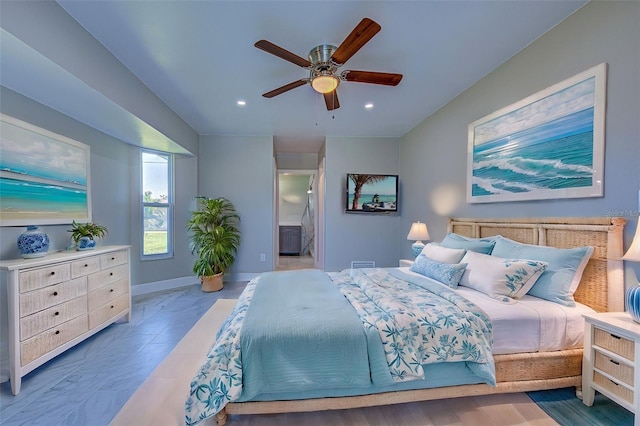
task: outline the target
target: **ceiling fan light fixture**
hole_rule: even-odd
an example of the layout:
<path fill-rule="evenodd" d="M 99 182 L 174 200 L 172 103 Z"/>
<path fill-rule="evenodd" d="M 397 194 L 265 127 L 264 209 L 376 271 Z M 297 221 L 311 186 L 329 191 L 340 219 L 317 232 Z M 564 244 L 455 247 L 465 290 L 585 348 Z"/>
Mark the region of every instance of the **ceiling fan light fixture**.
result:
<path fill-rule="evenodd" d="M 319 75 L 313 78 L 311 82 L 313 89 L 322 94 L 329 93 L 333 91 L 337 88 L 339 84 L 339 80 L 336 76 L 327 74 L 325 75 Z"/>

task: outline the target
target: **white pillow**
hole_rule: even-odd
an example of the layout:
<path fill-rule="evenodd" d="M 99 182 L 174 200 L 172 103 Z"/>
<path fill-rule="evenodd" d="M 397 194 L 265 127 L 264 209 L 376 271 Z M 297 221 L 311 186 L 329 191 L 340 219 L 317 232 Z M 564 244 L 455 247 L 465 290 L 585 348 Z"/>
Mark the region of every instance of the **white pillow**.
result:
<path fill-rule="evenodd" d="M 515 259 L 500 258 L 471 251 L 467 251 L 461 262 L 468 264 L 466 270 L 459 283 L 460 285 L 472 288 L 504 302 L 510 302 L 525 295 L 534 284 L 547 267 L 547 263 L 535 260 Z"/>
<path fill-rule="evenodd" d="M 444 247 L 438 244 L 434 243 L 428 243 L 420 253 L 423 254 L 430 259 L 445 263 L 450 263 L 452 264 L 459 263 L 465 254 L 466 250 L 462 249 L 456 249 Z"/>

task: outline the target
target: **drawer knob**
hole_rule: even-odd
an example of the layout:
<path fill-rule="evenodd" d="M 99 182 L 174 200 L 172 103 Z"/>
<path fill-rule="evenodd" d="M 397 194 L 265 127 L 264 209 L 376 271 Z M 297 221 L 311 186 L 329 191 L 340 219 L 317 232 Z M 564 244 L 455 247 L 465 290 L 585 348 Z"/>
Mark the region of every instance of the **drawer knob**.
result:
<path fill-rule="evenodd" d="M 111 260 L 115 260 L 115 257 L 112 257 Z"/>
<path fill-rule="evenodd" d="M 60 334 L 60 332 L 61 331 L 57 330 L 55 332 L 56 335 Z"/>
<path fill-rule="evenodd" d="M 88 267 L 88 264 L 85 264 L 84 267 Z"/>
<path fill-rule="evenodd" d="M 113 292 L 114 290 L 115 289 L 110 289 L 110 292 Z"/>
<path fill-rule="evenodd" d="M 114 305 L 111 305 L 110 308 L 113 309 L 114 307 Z"/>
<path fill-rule="evenodd" d="M 621 339 L 621 337 L 613 334 L 610 334 L 611 337 L 615 339 L 619 339 L 617 340 Z"/>
<path fill-rule="evenodd" d="M 50 275 L 53 276 L 55 275 L 55 271 L 51 271 Z"/>
<path fill-rule="evenodd" d="M 54 316 L 58 316 L 59 314 L 59 313 L 57 310 L 54 314 Z"/>
<path fill-rule="evenodd" d="M 111 271 L 110 276 L 113 276 L 113 272 L 112 273 Z"/>
<path fill-rule="evenodd" d="M 610 359 L 610 362 L 614 364 L 615 365 L 619 366 L 620 364 L 620 363 L 612 359 Z"/>
<path fill-rule="evenodd" d="M 55 290 L 53 293 L 53 296 L 57 296 L 58 294 L 57 290 L 56 292 Z"/>

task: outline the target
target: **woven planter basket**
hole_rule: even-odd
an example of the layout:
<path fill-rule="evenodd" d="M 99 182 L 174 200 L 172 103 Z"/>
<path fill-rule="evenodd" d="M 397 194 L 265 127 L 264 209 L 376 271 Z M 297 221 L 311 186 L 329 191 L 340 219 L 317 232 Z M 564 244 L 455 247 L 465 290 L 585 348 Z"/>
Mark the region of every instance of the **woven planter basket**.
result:
<path fill-rule="evenodd" d="M 211 276 L 204 276 L 200 277 L 201 283 L 201 287 L 202 291 L 206 292 L 210 292 L 219 291 L 223 288 L 223 273 L 221 273 Z"/>

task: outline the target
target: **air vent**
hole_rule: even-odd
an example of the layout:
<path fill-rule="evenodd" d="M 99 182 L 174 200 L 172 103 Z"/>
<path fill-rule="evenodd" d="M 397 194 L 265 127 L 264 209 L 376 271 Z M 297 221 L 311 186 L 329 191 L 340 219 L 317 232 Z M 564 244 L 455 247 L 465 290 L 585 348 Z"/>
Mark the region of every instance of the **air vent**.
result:
<path fill-rule="evenodd" d="M 368 268 L 374 268 L 375 266 L 375 261 L 352 261 L 351 264 L 351 269 Z"/>

